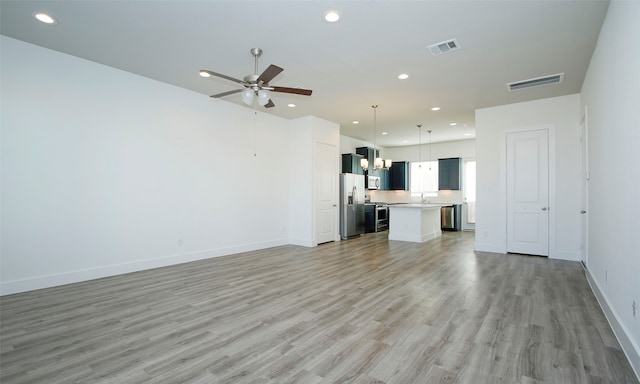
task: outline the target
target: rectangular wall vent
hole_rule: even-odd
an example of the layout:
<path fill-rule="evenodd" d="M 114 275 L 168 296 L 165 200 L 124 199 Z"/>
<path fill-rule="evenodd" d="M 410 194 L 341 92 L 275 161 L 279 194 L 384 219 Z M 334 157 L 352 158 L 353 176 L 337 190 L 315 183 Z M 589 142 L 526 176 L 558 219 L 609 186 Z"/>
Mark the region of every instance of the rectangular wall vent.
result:
<path fill-rule="evenodd" d="M 433 56 L 437 56 L 446 53 L 459 49 L 459 46 L 456 39 L 452 39 L 428 46 L 429 49 Z"/>
<path fill-rule="evenodd" d="M 507 83 L 506 85 L 509 91 L 513 91 L 518 90 L 544 85 L 550 84 L 561 83 L 564 77 L 564 73 L 529 79 L 515 82 Z"/>

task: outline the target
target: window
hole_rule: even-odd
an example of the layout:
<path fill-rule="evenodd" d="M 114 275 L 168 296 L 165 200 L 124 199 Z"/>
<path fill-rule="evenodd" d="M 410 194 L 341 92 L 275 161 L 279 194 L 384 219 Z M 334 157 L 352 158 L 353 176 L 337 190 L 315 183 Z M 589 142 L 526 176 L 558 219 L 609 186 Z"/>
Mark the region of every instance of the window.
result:
<path fill-rule="evenodd" d="M 410 190 L 412 196 L 432 196 L 430 197 L 438 196 L 438 161 L 426 161 L 422 162 L 410 162 Z"/>

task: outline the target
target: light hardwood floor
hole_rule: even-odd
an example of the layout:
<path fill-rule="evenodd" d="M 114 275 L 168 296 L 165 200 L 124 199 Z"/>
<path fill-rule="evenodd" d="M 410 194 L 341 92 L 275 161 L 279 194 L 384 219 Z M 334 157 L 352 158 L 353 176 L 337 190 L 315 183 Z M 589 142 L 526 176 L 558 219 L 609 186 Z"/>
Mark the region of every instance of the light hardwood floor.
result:
<path fill-rule="evenodd" d="M 449 233 L 423 244 L 387 241 L 385 232 L 312 248 L 285 246 L 3 297 L 0 301 L 0 383 L 7 383 L 453 383 L 563 383 L 638 383 L 588 285 L 580 264 L 537 257 L 473 252 L 473 233 Z"/>

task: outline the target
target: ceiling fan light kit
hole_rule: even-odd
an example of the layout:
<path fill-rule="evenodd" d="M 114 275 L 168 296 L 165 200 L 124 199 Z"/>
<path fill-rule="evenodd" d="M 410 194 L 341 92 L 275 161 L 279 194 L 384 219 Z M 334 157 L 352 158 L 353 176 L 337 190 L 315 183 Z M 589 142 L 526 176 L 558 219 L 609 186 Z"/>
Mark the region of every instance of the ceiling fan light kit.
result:
<path fill-rule="evenodd" d="M 249 89 L 248 89 L 242 92 L 242 100 L 245 104 L 250 105 L 252 105 L 253 101 L 253 90 Z"/>
<path fill-rule="evenodd" d="M 270 86 L 269 82 L 284 70 L 276 65 L 270 65 L 262 74 L 258 75 L 258 59 L 262 54 L 262 49 L 253 47 L 250 51 L 254 57 L 255 63 L 255 73 L 247 75 L 241 80 L 228 76 L 204 69 L 200 71 L 200 76 L 207 78 L 213 76 L 232 81 L 240 84 L 246 89 L 238 89 L 209 96 L 213 98 L 218 98 L 242 92 L 242 101 L 248 105 L 252 105 L 255 98 L 259 105 L 268 108 L 276 106 L 271 99 L 271 95 L 270 91 L 275 92 L 295 94 L 309 96 L 312 94 L 312 90 L 297 88 Z"/>

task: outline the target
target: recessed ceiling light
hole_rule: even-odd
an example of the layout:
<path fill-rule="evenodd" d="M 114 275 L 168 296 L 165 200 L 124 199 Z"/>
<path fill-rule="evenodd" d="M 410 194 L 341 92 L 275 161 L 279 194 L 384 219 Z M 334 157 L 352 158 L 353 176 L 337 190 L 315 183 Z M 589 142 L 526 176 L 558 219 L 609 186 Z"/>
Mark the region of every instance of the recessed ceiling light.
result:
<path fill-rule="evenodd" d="M 456 126 L 458 124 L 454 122 L 453 122 L 448 125 L 452 126 Z"/>
<path fill-rule="evenodd" d="M 408 143 L 408 140 L 403 140 L 403 143 Z"/>
<path fill-rule="evenodd" d="M 206 78 L 211 76 L 207 71 L 203 70 L 202 69 L 199 73 L 199 74 L 201 77 L 205 77 Z"/>
<path fill-rule="evenodd" d="M 465 133 L 464 136 L 471 136 L 471 134 L 469 133 Z"/>
<path fill-rule="evenodd" d="M 296 107 L 296 104 L 292 103 L 289 103 L 287 106 L 291 108 L 292 108 Z"/>
<path fill-rule="evenodd" d="M 398 79 L 405 80 L 403 79 L 408 79 L 409 77 L 409 75 L 405 73 L 398 75 Z"/>
<path fill-rule="evenodd" d="M 45 13 L 39 12 L 33 13 L 33 17 L 42 22 L 48 24 L 56 24 L 57 20 Z"/>
<path fill-rule="evenodd" d="M 438 111 L 442 108 L 438 107 L 434 107 L 430 109 L 433 111 Z"/>
<path fill-rule="evenodd" d="M 340 18 L 340 14 L 336 11 L 327 11 L 326 13 L 325 11 L 324 17 L 327 22 L 337 22 Z"/>
<path fill-rule="evenodd" d="M 383 132 L 380 134 L 385 135 L 389 134 L 387 133 L 389 132 Z"/>
<path fill-rule="evenodd" d="M 359 124 L 359 121 L 355 120 L 351 123 L 354 124 Z"/>

